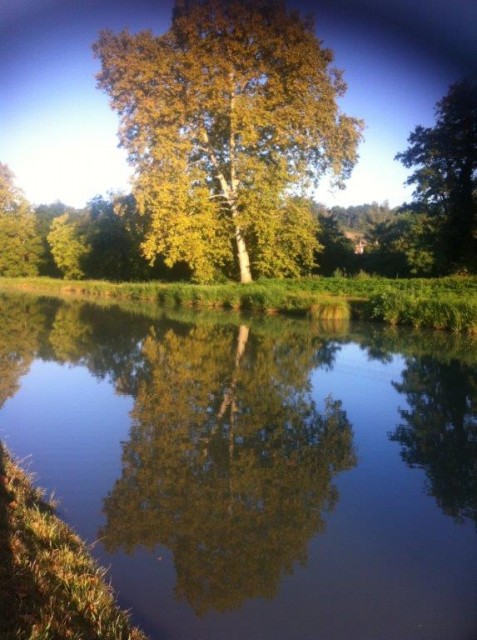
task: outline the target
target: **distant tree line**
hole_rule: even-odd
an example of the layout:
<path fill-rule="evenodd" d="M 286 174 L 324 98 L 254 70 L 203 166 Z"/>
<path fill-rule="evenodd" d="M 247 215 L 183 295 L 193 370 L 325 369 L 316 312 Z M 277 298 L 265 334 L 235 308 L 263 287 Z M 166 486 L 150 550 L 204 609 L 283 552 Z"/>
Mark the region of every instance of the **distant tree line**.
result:
<path fill-rule="evenodd" d="M 142 253 L 141 244 L 143 237 L 140 218 L 137 214 L 134 198 L 130 196 L 111 195 L 107 198 L 97 196 L 81 209 L 76 209 L 59 201 L 32 207 L 15 186 L 13 174 L 7 166 L 0 163 L 0 276 L 11 277 L 33 276 L 40 275 L 73 279 L 105 279 L 115 281 L 138 281 L 159 278 L 167 279 L 190 278 L 190 271 L 185 264 L 178 264 L 173 268 L 167 268 L 159 258 L 154 265 L 150 265 Z"/>
<path fill-rule="evenodd" d="M 265 228 L 258 252 L 254 275 L 283 277 L 311 274 L 331 275 L 335 273 L 352 274 L 360 271 L 391 277 L 436 276 L 459 272 L 477 273 L 477 83 L 475 78 L 468 78 L 451 87 L 448 93 L 436 106 L 436 125 L 432 128 L 417 127 L 409 138 L 409 148 L 395 157 L 407 167 L 416 169 L 407 181 L 415 186 L 414 202 L 392 209 L 387 202 L 329 209 L 301 195 L 290 197 L 280 204 L 280 230 L 274 229 L 274 240 L 264 241 L 267 232 Z M 227 262 L 200 267 L 186 256 L 187 232 L 193 243 L 194 229 L 184 232 L 174 260 L 169 250 L 152 255 L 148 251 L 152 219 L 143 213 L 135 195 L 97 196 L 84 209 L 75 209 L 60 202 L 31 207 L 15 184 L 13 175 L 7 165 L 0 163 L 0 276 L 23 276 L 44 275 L 77 279 L 88 278 L 122 281 L 137 281 L 153 279 L 189 279 L 207 281 L 234 278 L 234 268 Z M 305 228 L 308 236 L 313 232 L 313 241 L 300 245 L 299 231 Z M 160 235 L 162 226 L 174 223 L 173 219 L 156 223 L 155 233 Z M 282 242 L 279 263 L 276 244 Z M 175 222 L 182 225 L 182 213 Z"/>

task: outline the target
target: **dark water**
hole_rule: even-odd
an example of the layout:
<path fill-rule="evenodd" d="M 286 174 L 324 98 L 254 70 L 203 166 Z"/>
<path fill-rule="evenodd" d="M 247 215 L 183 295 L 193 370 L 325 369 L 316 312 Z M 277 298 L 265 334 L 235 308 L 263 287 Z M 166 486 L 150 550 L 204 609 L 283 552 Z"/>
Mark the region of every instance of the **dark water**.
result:
<path fill-rule="evenodd" d="M 153 637 L 162 640 L 472 640 L 477 638 L 477 341 L 449 334 L 397 331 L 375 326 L 318 325 L 304 320 L 154 310 L 132 311 L 17 296 L 0 296 L 0 439 L 39 476 L 37 481 L 60 499 L 60 514 L 89 542 L 97 541 L 93 553 L 108 567 L 122 606 L 132 609 L 133 620 Z"/>

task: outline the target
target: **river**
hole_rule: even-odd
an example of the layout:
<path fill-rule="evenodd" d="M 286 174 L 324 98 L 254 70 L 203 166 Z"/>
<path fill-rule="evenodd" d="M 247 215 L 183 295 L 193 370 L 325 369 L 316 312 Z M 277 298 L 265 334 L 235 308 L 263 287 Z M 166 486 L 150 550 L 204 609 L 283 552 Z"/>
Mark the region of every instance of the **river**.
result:
<path fill-rule="evenodd" d="M 0 298 L 0 438 L 59 502 L 59 515 L 93 546 L 93 553 L 107 568 L 121 605 L 131 610 L 133 621 L 156 640 L 473 640 L 477 635 L 477 339 L 448 333 L 399 330 L 372 324 L 324 323 L 303 319 L 109 305 L 2 294 Z"/>

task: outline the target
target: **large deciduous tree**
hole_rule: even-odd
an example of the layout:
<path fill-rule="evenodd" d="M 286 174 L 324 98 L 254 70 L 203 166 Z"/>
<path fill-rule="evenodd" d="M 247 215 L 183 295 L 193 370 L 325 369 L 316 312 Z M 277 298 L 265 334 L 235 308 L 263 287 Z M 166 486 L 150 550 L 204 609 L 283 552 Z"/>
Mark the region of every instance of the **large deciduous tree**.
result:
<path fill-rule="evenodd" d="M 120 141 L 135 169 L 135 196 L 148 224 L 143 250 L 150 261 L 161 254 L 168 265 L 187 260 L 196 279 L 211 279 L 218 270 L 239 270 L 242 283 L 251 280 L 253 274 L 295 275 L 311 267 L 316 241 L 316 229 L 312 213 L 299 197 L 327 171 L 341 187 L 356 161 L 361 122 L 340 112 L 336 100 L 347 89 L 340 71 L 332 68 L 333 52 L 322 47 L 315 34 L 313 21 L 286 9 L 284 2 L 267 0 L 189 0 L 175 3 L 171 28 L 160 37 L 146 31 L 138 34 L 102 32 L 93 49 L 103 65 L 97 83 L 110 96 L 112 108 L 120 114 Z"/>
<path fill-rule="evenodd" d="M 434 127 L 426 128 L 418 125 L 409 138 L 410 147 L 396 156 L 407 168 L 418 167 L 406 182 L 415 185 L 415 197 L 418 210 L 440 216 L 443 222 L 442 229 L 442 237 L 449 268 L 466 267 L 477 271 L 477 76 L 473 75 L 453 85 L 446 96 L 436 104 L 436 123 Z"/>

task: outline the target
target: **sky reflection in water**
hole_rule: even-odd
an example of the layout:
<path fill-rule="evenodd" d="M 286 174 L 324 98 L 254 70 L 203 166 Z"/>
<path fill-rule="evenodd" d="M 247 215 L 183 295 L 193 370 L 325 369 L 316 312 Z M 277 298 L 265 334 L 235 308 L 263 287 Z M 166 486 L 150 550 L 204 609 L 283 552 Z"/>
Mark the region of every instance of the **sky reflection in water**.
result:
<path fill-rule="evenodd" d="M 318 326 L 307 321 L 273 318 L 259 320 L 232 315 L 150 310 L 147 316 L 70 301 L 66 303 L 14 296 L 2 298 L 0 436 L 19 458 L 31 454 L 31 468 L 37 472 L 40 484 L 60 497 L 60 514 L 90 541 L 101 539 L 94 552 L 107 565 L 123 606 L 132 607 L 135 621 L 156 638 L 338 639 L 359 638 L 470 640 L 477 627 L 475 600 L 477 559 L 475 536 L 477 491 L 476 450 L 476 345 L 469 338 L 437 333 L 429 334 L 370 327 Z"/>

